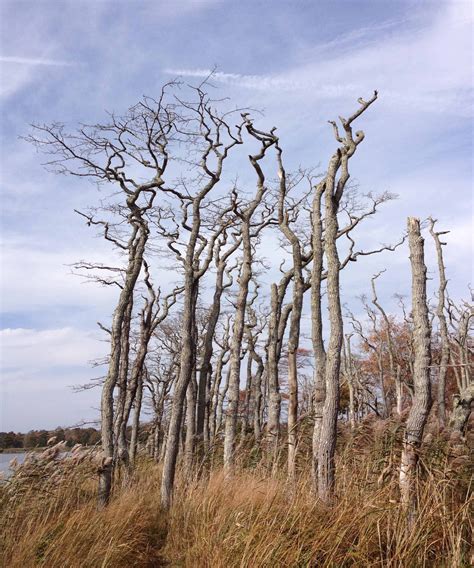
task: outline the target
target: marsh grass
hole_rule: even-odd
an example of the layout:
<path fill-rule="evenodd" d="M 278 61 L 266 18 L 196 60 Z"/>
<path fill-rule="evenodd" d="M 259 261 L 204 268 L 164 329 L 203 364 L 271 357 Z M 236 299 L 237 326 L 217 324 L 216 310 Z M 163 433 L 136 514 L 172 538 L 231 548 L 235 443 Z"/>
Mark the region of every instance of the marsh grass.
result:
<path fill-rule="evenodd" d="M 309 448 L 301 440 L 296 487 L 290 487 L 285 480 L 284 455 L 277 475 L 272 476 L 262 462 L 242 444 L 239 469 L 229 480 L 223 476 L 218 454 L 213 462 L 217 464 L 198 479 L 179 476 L 173 508 L 168 515 L 159 510 L 160 467 L 143 456 L 128 483 L 117 483 L 112 502 L 106 510 L 98 511 L 95 505 L 95 480 L 97 456 L 84 457 L 73 467 L 55 457 L 44 458 L 42 465 L 28 463 L 17 470 L 8 484 L 2 486 L 0 504 L 2 539 L 2 566 L 15 567 L 45 566 L 49 568 L 154 566 L 213 567 L 318 567 L 374 566 L 384 568 L 407 567 L 469 567 L 472 561 L 473 501 L 471 482 L 472 458 L 464 442 L 436 436 L 427 439 L 421 459 L 420 475 L 416 489 L 418 506 L 414 522 L 409 527 L 406 513 L 398 501 L 397 474 L 401 430 L 397 422 L 373 423 L 368 421 L 354 433 L 341 429 L 338 461 L 337 500 L 333 507 L 323 507 L 311 494 Z M 54 484 L 50 479 L 52 470 L 62 472 L 53 476 Z M 29 481 L 28 468 L 36 473 Z"/>

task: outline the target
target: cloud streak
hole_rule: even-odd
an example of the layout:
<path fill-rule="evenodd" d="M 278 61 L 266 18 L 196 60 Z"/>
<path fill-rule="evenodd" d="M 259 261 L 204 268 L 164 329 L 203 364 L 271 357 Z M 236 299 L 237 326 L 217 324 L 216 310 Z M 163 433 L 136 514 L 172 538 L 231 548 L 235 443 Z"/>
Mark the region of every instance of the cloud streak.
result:
<path fill-rule="evenodd" d="M 12 56 L 0 56 L 0 63 L 23 65 L 34 66 L 42 66 L 65 67 L 76 66 L 81 65 L 77 62 L 44 58 L 35 58 Z"/>
<path fill-rule="evenodd" d="M 357 97 L 376 88 L 393 109 L 403 109 L 436 114 L 446 113 L 454 116 L 469 117 L 473 115 L 472 96 L 471 54 L 472 48 L 472 20 L 466 14 L 462 6 L 449 2 L 443 5 L 429 24 L 420 25 L 418 19 L 407 20 L 411 25 L 397 29 L 397 33 L 386 35 L 378 33 L 386 29 L 393 31 L 402 21 L 383 22 L 379 25 L 360 28 L 328 42 L 315 45 L 308 50 L 301 59 L 306 62 L 288 66 L 277 73 L 248 74 L 223 71 L 212 71 L 206 68 L 165 68 L 164 73 L 192 78 L 205 78 L 209 76 L 216 82 L 233 87 L 268 93 L 269 97 L 277 97 L 286 92 L 296 93 L 308 103 L 343 97 Z"/>

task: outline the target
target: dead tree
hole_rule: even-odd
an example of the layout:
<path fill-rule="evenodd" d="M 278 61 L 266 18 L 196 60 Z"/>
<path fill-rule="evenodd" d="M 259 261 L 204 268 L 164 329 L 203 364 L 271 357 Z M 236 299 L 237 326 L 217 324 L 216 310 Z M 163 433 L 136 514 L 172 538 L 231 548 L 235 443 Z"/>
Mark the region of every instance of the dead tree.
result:
<path fill-rule="evenodd" d="M 299 345 L 301 318 L 303 306 L 304 290 L 304 278 L 303 274 L 304 260 L 304 253 L 301 241 L 291 224 L 297 220 L 298 214 L 296 206 L 290 207 L 286 202 L 289 190 L 286 173 L 282 158 L 282 150 L 277 139 L 276 145 L 278 168 L 278 175 L 280 182 L 279 190 L 278 213 L 279 228 L 291 246 L 293 266 L 293 287 L 292 304 L 289 335 L 287 348 L 288 352 L 288 379 L 289 391 L 288 414 L 288 476 L 291 483 L 296 481 L 296 464 L 298 413 L 298 382 L 297 357 Z"/>
<path fill-rule="evenodd" d="M 323 330 L 322 299 L 323 293 L 322 284 L 328 277 L 328 269 L 324 269 L 324 263 L 326 236 L 326 223 L 322 215 L 322 198 L 325 194 L 327 174 L 321 181 L 314 186 L 314 193 L 311 216 L 312 220 L 312 251 L 310 256 L 313 260 L 310 282 L 311 290 L 311 313 L 313 350 L 315 363 L 314 374 L 314 385 L 313 408 L 314 423 L 312 445 L 312 477 L 314 491 L 318 493 L 318 461 L 323 411 L 326 394 L 326 350 L 323 338 Z M 380 205 L 394 198 L 394 195 L 386 192 L 378 196 L 366 195 L 369 202 L 367 207 L 361 205 L 356 193 L 352 190 L 343 192 L 348 179 L 344 177 L 345 181 L 342 187 L 342 194 L 337 208 L 339 213 L 347 217 L 347 221 L 336 231 L 336 240 L 344 238 L 348 240 L 349 244 L 344 259 L 338 263 L 339 271 L 344 269 L 360 257 L 376 254 L 386 251 L 393 251 L 405 241 L 403 236 L 395 245 L 384 245 L 372 250 L 356 250 L 356 243 L 352 235 L 355 230 L 364 220 L 369 218 L 377 212 Z"/>
<path fill-rule="evenodd" d="M 268 327 L 268 338 L 266 348 L 266 362 L 265 367 L 268 396 L 268 410 L 267 425 L 265 434 L 268 458 L 271 464 L 276 466 L 280 434 L 281 395 L 280 391 L 278 366 L 281 355 L 284 334 L 292 308 L 291 303 L 284 305 L 285 294 L 293 275 L 292 268 L 284 273 L 279 283 L 271 284 L 270 311 Z"/>
<path fill-rule="evenodd" d="M 254 283 L 254 291 L 251 297 L 248 299 L 246 308 L 247 318 L 244 329 L 244 338 L 246 342 L 247 364 L 246 375 L 245 398 L 243 405 L 241 431 L 241 442 L 243 443 L 249 430 L 251 409 L 251 405 L 254 393 L 258 399 L 258 394 L 254 392 L 255 382 L 261 381 L 261 374 L 253 375 L 253 364 L 258 360 L 259 356 L 256 350 L 256 342 L 263 329 L 258 326 L 257 316 L 254 305 L 259 295 L 259 285 L 255 274 L 253 275 Z"/>
<path fill-rule="evenodd" d="M 174 234 L 169 234 L 168 247 L 175 253 L 177 260 L 181 263 L 184 274 L 183 313 L 181 334 L 182 344 L 179 375 L 175 383 L 161 487 L 161 504 L 167 510 L 171 505 L 185 398 L 195 367 L 195 351 L 194 344 L 195 314 L 198 283 L 207 270 L 212 259 L 216 240 L 228 224 L 227 215 L 236 206 L 234 202 L 224 211 L 219 211 L 222 222 L 217 230 L 212 230 L 206 238 L 203 233 L 203 209 L 205 199 L 221 180 L 224 164 L 233 148 L 242 143 L 241 132 L 243 122 L 233 130 L 226 121 L 213 110 L 211 103 L 202 90 L 197 89 L 198 103 L 181 103 L 187 108 L 191 115 L 189 122 L 182 131 L 182 135 L 191 136 L 198 150 L 199 156 L 194 163 L 199 170 L 198 178 L 193 180 L 198 187 L 194 195 L 190 195 L 190 189 L 185 181 L 181 181 L 181 192 L 176 187 L 168 192 L 178 198 L 181 205 L 182 219 Z M 188 236 L 184 249 L 180 245 L 180 229 L 185 231 Z"/>
<path fill-rule="evenodd" d="M 176 318 L 169 318 L 159 325 L 153 336 L 154 345 L 148 356 L 146 381 L 145 385 L 150 395 L 152 408 L 154 416 L 152 427 L 150 446 L 151 453 L 155 460 L 159 461 L 166 445 L 169 417 L 168 409 L 171 389 L 179 373 L 179 362 L 181 350 L 180 321 Z"/>
<path fill-rule="evenodd" d="M 133 404 L 134 410 L 133 418 L 132 423 L 132 429 L 130 442 L 130 446 L 129 459 L 131 464 L 135 464 L 138 448 L 138 444 L 140 424 L 140 417 L 142 406 L 144 377 L 140 376 L 137 386 L 135 399 Z M 144 369 L 144 375 L 147 375 L 146 369 Z"/>
<path fill-rule="evenodd" d="M 211 408 L 210 431 L 210 440 L 214 443 L 222 425 L 224 400 L 228 389 L 228 373 L 227 373 L 224 387 L 221 392 L 221 387 L 224 370 L 229 361 L 231 321 L 231 317 L 228 317 L 223 329 L 221 340 L 216 337 L 215 340 L 220 350 L 215 364 L 211 392 Z"/>
<path fill-rule="evenodd" d="M 439 365 L 437 396 L 437 410 L 439 427 L 444 428 L 446 424 L 446 379 L 449 363 L 450 355 L 448 331 L 445 309 L 446 293 L 447 282 L 444 263 L 442 246 L 447 244 L 441 241 L 440 236 L 447 234 L 450 231 L 434 231 L 436 220 L 430 218 L 430 233 L 434 240 L 437 254 L 438 271 L 439 275 L 438 300 L 436 311 L 439 324 L 440 345 L 441 355 Z"/>
<path fill-rule="evenodd" d="M 457 390 L 453 397 L 453 406 L 449 422 L 450 428 L 464 435 L 474 401 L 474 382 L 472 377 L 473 355 L 472 337 L 474 317 L 474 309 L 471 302 L 461 301 L 459 305 L 455 305 L 453 301 L 448 298 L 448 311 L 450 324 L 453 329 L 451 336 L 453 345 L 450 350 L 451 364 L 456 378 Z"/>
<path fill-rule="evenodd" d="M 117 433 L 117 453 L 123 463 L 128 467 L 129 459 L 128 445 L 126 438 L 126 431 L 132 407 L 135 406 L 135 416 L 140 413 L 139 407 L 141 403 L 136 400 L 137 393 L 142 391 L 143 376 L 146 358 L 150 341 L 156 329 L 168 316 L 170 308 L 176 303 L 178 294 L 182 293 L 182 287 L 178 287 L 160 302 L 161 291 L 155 292 L 151 280 L 147 262 L 143 259 L 144 275 L 144 281 L 148 294 L 140 314 L 140 327 L 135 356 L 130 372 L 130 376 L 125 376 L 125 381 L 126 388 L 121 389 L 124 394 L 123 399 L 116 413 Z M 127 356 L 127 375 L 128 373 L 128 354 Z"/>
<path fill-rule="evenodd" d="M 265 370 L 267 394 L 267 404 L 268 408 L 267 425 L 265 433 L 267 455 L 269 463 L 273 470 L 276 468 L 280 436 L 281 393 L 280 392 L 279 367 L 286 329 L 293 309 L 293 302 L 284 303 L 288 288 L 294 277 L 294 266 L 283 272 L 283 262 L 280 269 L 282 276 L 278 283 L 272 283 L 270 290 L 270 311 L 268 319 L 268 329 L 267 340 L 265 349 L 266 353 Z M 301 259 L 302 269 L 305 269 L 312 259 L 312 253 L 303 251 Z M 303 282 L 303 294 L 310 288 L 309 282 Z"/>
<path fill-rule="evenodd" d="M 202 357 L 200 362 L 199 373 L 196 430 L 197 443 L 203 446 L 202 450 L 206 451 L 209 440 L 209 412 L 210 402 L 208 394 L 211 371 L 211 362 L 213 354 L 214 339 L 217 325 L 221 311 L 221 306 L 222 296 L 225 290 L 234 284 L 228 265 L 229 260 L 238 248 L 241 242 L 239 238 L 234 239 L 234 242 L 228 245 L 228 232 L 224 231 L 217 243 L 214 256 L 216 268 L 215 284 L 213 300 L 208 314 L 204 342 Z M 226 283 L 223 279 L 226 273 L 228 278 Z"/>
<path fill-rule="evenodd" d="M 318 482 L 318 458 L 324 403 L 326 396 L 326 383 L 325 379 L 326 361 L 326 351 L 323 336 L 322 305 L 323 260 L 324 256 L 323 226 L 321 210 L 323 196 L 325 189 L 325 180 L 316 185 L 314 192 L 312 215 L 312 253 L 313 261 L 311 275 L 311 316 L 313 352 L 315 361 L 314 374 L 314 391 L 313 406 L 314 422 L 312 442 L 312 466 L 313 488 L 317 490 Z"/>
<path fill-rule="evenodd" d="M 274 136 L 269 137 L 265 134 L 255 129 L 248 115 L 244 114 L 245 125 L 248 133 L 261 143 L 260 150 L 255 155 L 249 155 L 250 162 L 257 175 L 257 188 L 254 198 L 247 204 L 242 207 L 235 207 L 234 213 L 239 220 L 240 235 L 242 240 L 242 257 L 238 281 L 238 291 L 236 300 L 234 321 L 230 348 L 228 404 L 227 404 L 224 441 L 224 469 L 228 474 L 231 470 L 234 463 L 240 387 L 240 373 L 242 342 L 245 324 L 245 315 L 249 285 L 252 275 L 252 239 L 257 238 L 261 230 L 268 224 L 271 213 L 266 210 L 262 212 L 261 218 L 258 222 L 253 221 L 253 217 L 262 202 L 266 192 L 265 177 L 259 163 L 265 156 L 268 150 L 275 142 Z"/>
<path fill-rule="evenodd" d="M 349 421 L 351 429 L 354 429 L 356 425 L 355 392 L 356 392 L 355 385 L 355 378 L 353 368 L 353 360 L 351 346 L 351 340 L 352 334 L 345 334 L 346 342 L 344 352 L 344 368 L 348 386 L 349 394 Z M 356 405 L 359 406 L 358 400 Z"/>
<path fill-rule="evenodd" d="M 394 350 L 392 328 L 390 320 L 378 299 L 376 290 L 375 281 L 384 271 L 381 271 L 371 279 L 372 289 L 373 294 L 372 299 L 372 303 L 379 311 L 383 319 L 385 326 L 389 358 L 389 367 L 390 377 L 395 386 L 396 410 L 397 414 L 400 416 L 402 412 L 403 390 L 401 379 L 400 365 L 396 363 Z"/>
<path fill-rule="evenodd" d="M 255 309 L 252 301 L 247 305 L 248 318 L 248 322 L 245 328 L 245 333 L 247 341 L 247 347 L 248 359 L 251 363 L 248 367 L 248 371 L 250 375 L 247 382 L 246 405 L 246 412 L 245 419 L 248 424 L 250 421 L 250 399 L 253 398 L 253 417 L 252 421 L 255 445 L 258 445 L 261 439 L 262 429 L 263 403 L 262 380 L 265 368 L 263 359 L 259 352 L 257 346 L 259 338 L 267 324 L 267 318 L 263 318 L 260 322 Z M 258 296 L 258 286 L 256 285 L 254 297 L 256 300 Z M 256 369 L 255 374 L 252 373 L 252 363 L 256 363 Z"/>
<path fill-rule="evenodd" d="M 408 218 L 408 235 L 412 276 L 412 308 L 414 328 L 414 393 L 413 400 L 406 425 L 401 459 L 399 480 L 402 503 L 409 508 L 411 513 L 413 509 L 413 487 L 418 459 L 418 452 L 421 444 L 424 429 L 431 406 L 431 393 L 430 376 L 431 354 L 430 341 L 431 337 L 426 294 L 426 267 L 424 261 L 424 241 L 421 235 L 419 219 L 413 218 Z"/>
<path fill-rule="evenodd" d="M 341 267 L 337 245 L 339 228 L 338 221 L 338 212 L 341 199 L 350 176 L 349 171 L 349 161 L 364 138 L 363 131 L 358 131 L 353 137 L 352 124 L 378 97 L 375 91 L 373 97 L 367 101 L 359 98 L 360 108 L 347 119 L 339 117 L 345 134 L 341 138 L 336 122 L 332 123 L 336 140 L 341 144 L 330 160 L 328 170 L 324 178 L 325 222 L 324 251 L 327 263 L 327 289 L 329 316 L 329 338 L 326 356 L 325 379 L 326 391 L 320 435 L 318 455 L 318 495 L 322 501 L 329 502 L 333 498 L 335 479 L 335 467 L 334 458 L 336 441 L 339 398 L 339 378 L 343 332 L 339 279 Z"/>
<path fill-rule="evenodd" d="M 103 506 L 108 502 L 111 490 L 115 450 L 114 437 L 114 393 L 119 379 L 121 364 L 126 316 L 142 266 L 144 252 L 149 235 L 147 214 L 154 206 L 155 197 L 165 184 L 164 176 L 168 163 L 168 147 L 174 136 L 172 129 L 180 120 L 178 115 L 165 100 L 168 86 L 164 87 L 160 99 L 145 98 L 132 108 L 122 117 L 111 116 L 108 124 L 82 125 L 75 133 L 67 134 L 63 125 L 57 123 L 50 126 L 34 126 L 34 133 L 26 139 L 53 157 L 46 165 L 57 172 L 94 180 L 99 184 L 108 184 L 119 188 L 130 229 L 130 236 L 125 244 L 113 236 L 109 223 L 91 218 L 88 224 L 102 224 L 104 231 L 104 237 L 125 252 L 128 257 L 124 280 L 114 313 L 110 333 L 110 354 L 107 374 L 102 388 L 101 411 L 101 432 L 104 457 L 99 476 L 98 505 Z M 150 181 L 139 182 L 143 177 Z"/>

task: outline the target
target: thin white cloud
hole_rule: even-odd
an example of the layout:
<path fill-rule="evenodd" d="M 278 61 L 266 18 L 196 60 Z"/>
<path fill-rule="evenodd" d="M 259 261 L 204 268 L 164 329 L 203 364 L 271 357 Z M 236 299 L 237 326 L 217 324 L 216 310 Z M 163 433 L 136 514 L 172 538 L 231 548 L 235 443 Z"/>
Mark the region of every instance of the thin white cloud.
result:
<path fill-rule="evenodd" d="M 0 56 L 0 62 L 5 63 L 34 66 L 55 66 L 59 67 L 76 66 L 79 64 L 76 62 L 43 58 L 34 58 L 11 56 Z"/>
<path fill-rule="evenodd" d="M 211 77 L 212 80 L 229 85 L 236 85 L 253 89 L 262 90 L 267 90 L 272 88 L 285 89 L 297 89 L 300 85 L 293 81 L 287 81 L 284 77 L 261 75 L 248 75 L 215 71 L 208 69 L 167 68 L 163 71 L 170 75 L 182 77 L 203 78 Z"/>
<path fill-rule="evenodd" d="M 397 29 L 394 23 L 386 22 L 378 26 L 362 28 L 326 44 L 317 45 L 302 58 L 305 62 L 275 74 L 256 75 L 217 71 L 212 74 L 212 80 L 233 87 L 265 92 L 268 100 L 273 96 L 280 105 L 282 93 L 291 91 L 293 98 L 295 93 L 308 103 L 348 96 L 356 98 L 376 87 L 392 108 L 468 117 L 472 116 L 472 20 L 466 13 L 467 4 L 447 2 L 428 25 Z M 165 73 L 185 77 L 207 78 L 211 73 L 211 69 L 167 68 Z M 384 26 L 390 29 L 390 35 L 380 35 L 376 30 L 383 30 Z M 343 49 L 349 39 L 350 50 Z"/>
<path fill-rule="evenodd" d="M 15 95 L 33 81 L 44 78 L 44 69 L 65 69 L 82 65 L 78 62 L 45 58 L 33 58 L 14 56 L 6 56 L 0 55 L 0 67 L 1 71 L 0 94 L 0 99 L 6 99 Z"/>

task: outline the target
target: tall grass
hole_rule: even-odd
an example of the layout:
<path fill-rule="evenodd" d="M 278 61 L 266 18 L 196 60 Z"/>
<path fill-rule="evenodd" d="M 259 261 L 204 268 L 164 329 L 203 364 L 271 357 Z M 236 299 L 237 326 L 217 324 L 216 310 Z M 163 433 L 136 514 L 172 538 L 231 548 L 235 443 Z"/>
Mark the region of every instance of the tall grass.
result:
<path fill-rule="evenodd" d="M 284 458 L 278 475 L 274 476 L 242 445 L 241 466 L 229 480 L 217 465 L 199 479 L 189 481 L 189 476 L 179 476 L 173 508 L 168 515 L 159 510 L 160 468 L 143 457 L 128 484 L 118 484 L 109 508 L 100 512 L 95 507 L 95 473 L 93 463 L 84 460 L 82 469 L 63 468 L 62 481 L 45 491 L 33 490 L 13 491 L 15 481 L 1 489 L 2 567 L 126 567 L 130 566 L 239 567 L 373 566 L 384 567 L 468 567 L 473 560 L 470 546 L 473 534 L 471 473 L 472 459 L 462 441 L 433 437 L 425 444 L 416 492 L 418 504 L 415 521 L 409 528 L 406 513 L 399 504 L 396 474 L 398 465 L 400 429 L 396 422 L 367 423 L 360 427 L 355 435 L 342 429 L 338 460 L 337 499 L 333 507 L 323 507 L 311 493 L 308 449 L 301 440 L 297 486 L 288 486 L 284 473 Z"/>

